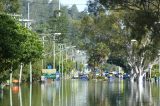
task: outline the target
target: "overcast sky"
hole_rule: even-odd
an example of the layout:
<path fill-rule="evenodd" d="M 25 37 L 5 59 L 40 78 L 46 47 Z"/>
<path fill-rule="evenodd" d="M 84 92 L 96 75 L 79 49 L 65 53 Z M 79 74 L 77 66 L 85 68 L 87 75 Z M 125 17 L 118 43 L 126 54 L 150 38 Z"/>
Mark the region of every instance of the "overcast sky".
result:
<path fill-rule="evenodd" d="M 60 0 L 60 3 L 64 5 L 68 5 L 69 7 L 73 5 L 74 4 L 76 4 L 79 11 L 82 11 L 88 6 L 84 4 L 86 4 L 88 0 Z"/>

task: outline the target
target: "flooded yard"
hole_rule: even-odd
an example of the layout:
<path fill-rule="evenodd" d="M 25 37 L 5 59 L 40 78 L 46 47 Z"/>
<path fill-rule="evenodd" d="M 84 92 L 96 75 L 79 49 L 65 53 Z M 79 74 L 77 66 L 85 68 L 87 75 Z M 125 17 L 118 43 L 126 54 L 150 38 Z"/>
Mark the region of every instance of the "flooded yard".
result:
<path fill-rule="evenodd" d="M 0 92 L 0 106 L 160 106 L 160 84 L 154 83 L 145 82 L 141 85 L 140 85 L 136 83 L 131 83 L 128 81 L 123 80 L 103 81 L 98 81 L 94 80 L 90 81 L 74 80 L 65 80 L 61 81 L 57 81 L 45 83 L 35 83 L 31 85 L 29 84 L 24 84 L 20 86 L 14 85 L 10 88 L 9 86 L 4 88 L 4 90 Z"/>

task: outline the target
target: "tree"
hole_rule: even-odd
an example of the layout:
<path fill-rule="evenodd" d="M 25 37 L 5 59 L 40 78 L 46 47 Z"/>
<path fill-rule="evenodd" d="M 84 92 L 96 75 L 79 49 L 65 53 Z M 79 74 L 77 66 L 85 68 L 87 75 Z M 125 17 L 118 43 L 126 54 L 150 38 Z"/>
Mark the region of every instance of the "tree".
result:
<path fill-rule="evenodd" d="M 127 11 L 126 11 L 122 14 L 125 14 L 121 17 L 118 18 L 120 18 L 120 22 L 119 23 L 124 25 L 120 26 L 119 27 L 120 32 L 116 34 L 119 36 L 116 36 L 112 35 L 109 40 L 110 54 L 108 61 L 110 63 L 112 63 L 130 71 L 130 72 L 134 72 L 132 74 L 132 79 L 136 78 L 137 79 L 140 81 L 142 81 L 143 76 L 145 75 L 146 71 L 148 71 L 149 66 L 154 64 L 156 59 L 157 59 L 159 47 L 159 42 L 158 44 L 155 40 L 159 39 L 159 38 L 155 33 L 155 31 L 150 30 L 153 29 L 154 29 L 154 23 L 157 18 L 151 13 L 146 14 L 146 12 L 142 11 L 135 11 L 131 13 Z M 132 42 L 133 38 L 135 42 Z"/>
<path fill-rule="evenodd" d="M 143 10 L 147 11 L 149 10 L 153 12 L 158 16 L 160 15 L 159 13 L 160 9 L 159 5 L 160 3 L 160 1 L 158 0 L 99 0 L 99 4 L 100 2 L 104 7 L 105 5 L 106 9 L 120 10 L 124 9 L 122 10 L 126 9 L 135 10 Z M 94 0 L 96 1 L 98 0 Z"/>
<path fill-rule="evenodd" d="M 132 68 L 132 70 L 137 74 L 135 75 L 139 78 L 142 78 L 145 73 L 145 69 L 146 71 L 149 67 L 150 64 L 150 66 L 154 64 L 158 56 L 158 52 L 160 43 L 155 40 L 159 40 L 159 38 L 156 32 L 154 26 L 155 28 L 155 23 L 158 19 L 157 18 L 153 13 L 148 11 L 149 12 L 143 11 L 136 11 L 129 15 L 128 17 L 128 13 L 125 18 L 126 30 L 126 31 L 130 30 L 128 35 L 130 36 L 130 48 L 128 45 L 128 58 L 127 60 L 129 64 Z M 132 39 L 136 39 L 136 42 L 131 42 Z M 143 79 L 139 79 L 139 81 L 141 80 Z"/>
<path fill-rule="evenodd" d="M 1 14 L 0 17 L 0 22 L 1 20 L 0 27 L 0 61 L 1 63 L 0 68 L 1 68 L 0 72 L 3 73 L 7 73 L 5 72 L 11 69 L 9 68 L 13 67 L 13 69 L 15 69 L 17 68 L 19 63 L 22 62 L 27 64 L 29 61 L 33 61 L 36 59 L 40 58 L 42 53 L 42 46 L 39 40 L 39 39 L 38 35 L 32 32 L 20 25 L 16 20 L 9 16 L 4 14 Z"/>
<path fill-rule="evenodd" d="M 123 66 L 128 67 L 129 67 L 129 69 L 133 70 L 134 74 L 139 81 L 142 81 L 142 77 L 145 73 L 148 68 L 148 66 L 154 64 L 155 61 L 158 55 L 159 46 L 159 42 L 156 41 L 160 39 L 159 38 L 160 33 L 159 30 L 160 26 L 159 21 L 160 19 L 159 14 L 160 6 L 159 8 L 160 1 L 154 0 L 150 1 L 138 0 L 134 1 L 130 0 L 125 1 L 123 0 L 111 0 L 113 1 L 107 0 L 100 0 L 99 2 L 105 6 L 107 10 L 113 10 L 114 12 L 123 13 L 123 16 L 119 17 L 119 19 L 115 18 L 113 18 L 117 20 L 113 20 L 115 24 L 115 28 L 117 28 L 117 31 L 113 33 L 113 27 L 111 27 L 111 29 L 104 28 L 108 31 L 108 33 L 110 40 L 108 44 L 111 52 L 109 57 L 109 61 L 114 63 L 114 64 Z M 136 40 L 136 42 L 132 42 L 132 38 Z M 120 59 L 121 64 L 118 62 L 115 62 Z M 127 63 L 125 62 L 123 61 L 127 61 Z M 95 17 L 99 17 L 99 14 L 98 16 Z M 97 2 L 97 0 L 94 1 Z"/>
<path fill-rule="evenodd" d="M 107 30 L 106 29 L 106 28 L 110 29 L 110 27 L 109 25 L 114 21 L 109 20 L 106 15 L 102 12 L 98 17 L 90 16 L 83 17 L 82 21 L 81 22 L 81 27 L 79 28 L 81 32 L 81 37 L 79 38 L 83 39 L 80 41 L 82 42 L 81 49 L 83 49 L 87 51 L 89 58 L 88 63 L 93 70 L 94 70 L 95 67 L 99 67 L 104 63 L 105 63 L 107 58 L 110 53 L 109 47 L 106 42 L 109 36 L 107 35 L 109 31 Z M 106 25 L 103 23 L 107 23 Z"/>
<path fill-rule="evenodd" d="M 68 33 L 68 20 L 65 13 L 64 14 L 64 10 L 58 11 L 60 10 L 55 10 L 54 13 L 55 14 L 51 17 L 50 18 L 48 22 L 49 24 L 49 28 L 51 33 L 61 33 L 61 35 L 59 36 L 57 36 L 57 38 L 59 42 L 63 42 L 63 40 L 66 36 Z M 60 15 L 59 17 L 59 13 L 60 11 Z"/>
<path fill-rule="evenodd" d="M 95 69 L 95 67 L 100 67 L 100 65 L 106 62 L 106 59 L 108 55 L 109 51 L 110 50 L 106 47 L 108 46 L 103 43 L 97 43 L 95 47 L 93 47 L 89 48 L 88 53 L 89 57 L 88 62 L 89 66 Z"/>
<path fill-rule="evenodd" d="M 73 19 L 77 19 L 79 17 L 78 13 L 79 13 L 78 9 L 76 5 L 72 5 L 72 6 L 68 11 L 72 18 Z"/>
<path fill-rule="evenodd" d="M 37 60 L 35 59 L 40 59 L 42 55 L 42 50 L 43 50 L 41 41 L 39 39 L 38 35 L 36 33 L 26 30 L 27 31 L 22 33 L 25 33 L 27 36 L 25 40 L 21 45 L 21 51 L 23 55 L 22 56 L 20 61 L 25 63 L 29 63 L 30 61 L 34 62 Z"/>
<path fill-rule="evenodd" d="M 0 12 L 13 13 L 14 13 L 18 12 L 19 8 L 19 0 L 1 0 L 0 3 Z"/>

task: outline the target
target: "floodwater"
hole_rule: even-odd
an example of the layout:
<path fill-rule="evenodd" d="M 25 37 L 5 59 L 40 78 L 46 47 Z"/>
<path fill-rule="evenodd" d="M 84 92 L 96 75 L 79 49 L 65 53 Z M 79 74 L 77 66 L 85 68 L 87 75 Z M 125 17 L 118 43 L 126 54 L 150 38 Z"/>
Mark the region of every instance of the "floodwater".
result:
<path fill-rule="evenodd" d="M 131 83 L 128 81 L 122 80 L 102 81 L 98 81 L 94 80 L 90 81 L 74 80 L 75 79 L 71 80 L 67 80 L 50 82 L 41 84 L 39 83 L 35 83 L 31 85 L 29 84 L 24 84 L 20 86 L 15 85 L 11 87 L 5 87 L 3 91 L 0 91 L 0 106 L 160 106 L 160 82 L 158 83 L 152 83 L 146 82 L 140 85 L 136 83 Z"/>

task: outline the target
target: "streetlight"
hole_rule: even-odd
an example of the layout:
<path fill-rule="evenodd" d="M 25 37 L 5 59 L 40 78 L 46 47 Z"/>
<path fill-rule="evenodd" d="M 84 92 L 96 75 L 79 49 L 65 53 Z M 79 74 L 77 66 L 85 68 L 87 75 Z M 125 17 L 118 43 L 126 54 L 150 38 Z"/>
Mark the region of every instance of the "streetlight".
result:
<path fill-rule="evenodd" d="M 134 42 L 138 42 L 137 41 L 136 39 L 131 39 L 131 48 L 134 49 L 132 47 Z"/>
<path fill-rule="evenodd" d="M 131 42 L 136 42 L 137 40 L 136 39 L 132 39 Z"/>

